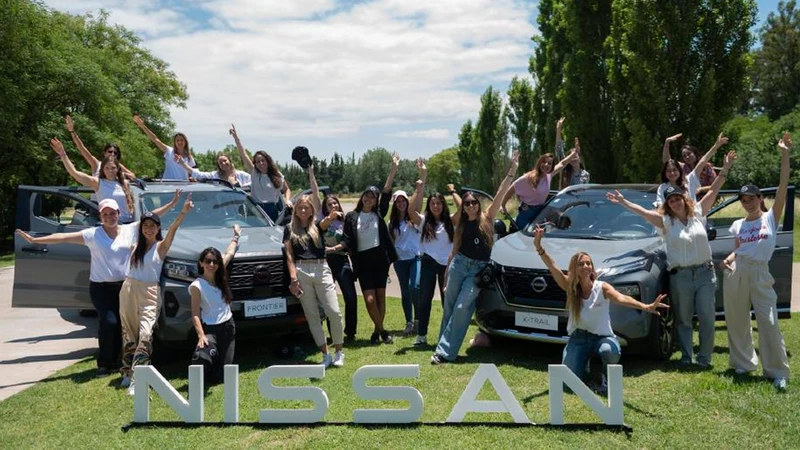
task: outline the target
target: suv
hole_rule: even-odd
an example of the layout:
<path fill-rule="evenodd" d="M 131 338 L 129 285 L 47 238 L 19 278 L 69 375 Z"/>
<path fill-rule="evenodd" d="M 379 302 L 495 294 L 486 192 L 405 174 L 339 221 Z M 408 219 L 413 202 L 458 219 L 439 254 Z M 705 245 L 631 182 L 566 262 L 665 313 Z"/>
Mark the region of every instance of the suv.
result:
<path fill-rule="evenodd" d="M 238 252 L 228 267 L 229 280 L 233 298 L 231 308 L 237 324 L 237 338 L 273 334 L 307 333 L 307 324 L 299 300 L 290 294 L 282 242 L 282 227 L 276 226 L 245 192 L 219 180 L 209 183 L 193 183 L 177 181 L 139 182 L 131 187 L 136 209 L 135 217 L 169 202 L 177 188 L 192 194 L 194 209 L 189 212 L 177 233 L 164 263 L 160 282 L 162 305 L 155 332 L 155 339 L 168 346 L 185 346 L 196 341 L 191 319 L 191 304 L 187 287 L 197 276 L 197 261 L 201 251 L 210 245 L 222 251 L 229 245 L 234 223 L 243 227 Z M 15 236 L 15 267 L 12 306 L 93 309 L 89 295 L 89 269 L 90 255 L 87 247 L 73 244 L 33 245 Z M 16 227 L 36 236 L 61 232 L 72 232 L 100 224 L 97 203 L 89 199 L 90 190 L 78 187 L 45 187 L 18 186 Z M 162 228 L 169 228 L 181 208 L 177 206 L 162 217 Z"/>
<path fill-rule="evenodd" d="M 605 193 L 618 188 L 625 198 L 646 208 L 653 208 L 656 187 L 651 185 L 578 185 L 567 188 L 553 196 L 532 223 L 522 231 L 505 236 L 505 224 L 497 223 L 495 229 L 499 235 L 491 254 L 496 279 L 490 288 L 483 289 L 477 302 L 476 321 L 483 332 L 494 335 L 540 342 L 565 344 L 568 338 L 566 330 L 568 314 L 565 308 L 566 293 L 558 287 L 533 248 L 532 230 L 536 224 L 545 227 L 549 253 L 562 270 L 567 270 L 571 256 L 580 251 L 585 251 L 592 257 L 600 279 L 612 284 L 617 290 L 645 303 L 651 303 L 659 293 L 668 292 L 669 287 L 664 244 L 656 229 L 643 218 L 607 201 Z M 672 355 L 675 339 L 675 319 L 671 309 L 658 316 L 613 304 L 610 308 L 612 326 L 621 343 L 637 353 L 644 353 L 656 359 L 667 359 Z M 716 298 L 717 317 L 723 318 L 722 275 L 719 262 L 733 250 L 734 240 L 728 229 L 731 223 L 743 215 L 735 192 L 723 191 L 708 216 L 707 225 L 718 283 Z M 788 201 L 778 234 L 776 249 L 769 268 L 776 281 L 774 287 L 778 295 L 778 311 L 782 318 L 789 315 L 791 297 L 794 203 Z M 776 188 L 762 190 L 768 204 Z M 794 199 L 794 188 L 790 186 L 788 198 Z"/>

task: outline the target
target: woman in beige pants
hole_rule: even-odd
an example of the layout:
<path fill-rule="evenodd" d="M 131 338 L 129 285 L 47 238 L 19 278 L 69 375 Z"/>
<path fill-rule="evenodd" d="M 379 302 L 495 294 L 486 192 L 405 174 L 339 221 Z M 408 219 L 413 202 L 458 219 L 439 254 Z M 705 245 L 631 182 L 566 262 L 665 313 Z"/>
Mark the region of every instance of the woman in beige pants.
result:
<path fill-rule="evenodd" d="M 786 201 L 790 170 L 789 156 L 792 144 L 790 134 L 786 132 L 778 144 L 781 154 L 780 182 L 772 209 L 766 210 L 759 188 L 751 184 L 743 186 L 739 191 L 739 199 L 747 214 L 745 218 L 735 221 L 729 230 L 735 238 L 735 251 L 722 261 L 725 274 L 723 285 L 724 303 L 729 345 L 729 366 L 739 374 L 745 374 L 757 370 L 758 360 L 753 343 L 750 310 L 752 304 L 758 326 L 759 338 L 759 347 L 764 376 L 773 380 L 773 384 L 778 391 L 786 391 L 789 374 L 789 367 L 785 345 L 778 321 L 776 306 L 777 296 L 773 288 L 774 279 L 769 272 L 768 264 L 776 244 L 776 233 Z"/>

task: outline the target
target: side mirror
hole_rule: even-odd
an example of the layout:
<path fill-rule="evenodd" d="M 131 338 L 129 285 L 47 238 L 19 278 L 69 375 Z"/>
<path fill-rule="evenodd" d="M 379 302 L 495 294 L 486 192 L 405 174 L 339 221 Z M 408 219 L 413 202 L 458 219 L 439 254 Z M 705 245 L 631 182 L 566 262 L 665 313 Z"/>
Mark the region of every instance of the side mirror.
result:
<path fill-rule="evenodd" d="M 708 241 L 712 241 L 716 239 L 717 235 L 717 230 L 712 226 L 707 224 L 706 226 L 706 230 Z"/>
<path fill-rule="evenodd" d="M 508 231 L 505 222 L 497 218 L 494 222 L 494 231 L 496 235 L 497 233 L 498 238 L 502 238 L 508 234 Z"/>

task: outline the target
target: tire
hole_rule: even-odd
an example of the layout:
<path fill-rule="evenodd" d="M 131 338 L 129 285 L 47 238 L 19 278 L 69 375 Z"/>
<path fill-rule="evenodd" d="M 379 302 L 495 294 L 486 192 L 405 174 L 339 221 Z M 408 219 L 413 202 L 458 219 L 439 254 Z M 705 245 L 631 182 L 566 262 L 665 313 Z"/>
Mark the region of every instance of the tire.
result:
<path fill-rule="evenodd" d="M 661 361 L 668 360 L 673 354 L 677 344 L 677 331 L 674 311 L 670 308 L 660 310 L 661 315 L 653 315 L 650 330 L 650 335 L 648 339 L 647 353 L 648 357 L 654 360 Z M 669 298 L 661 303 L 669 304 Z"/>

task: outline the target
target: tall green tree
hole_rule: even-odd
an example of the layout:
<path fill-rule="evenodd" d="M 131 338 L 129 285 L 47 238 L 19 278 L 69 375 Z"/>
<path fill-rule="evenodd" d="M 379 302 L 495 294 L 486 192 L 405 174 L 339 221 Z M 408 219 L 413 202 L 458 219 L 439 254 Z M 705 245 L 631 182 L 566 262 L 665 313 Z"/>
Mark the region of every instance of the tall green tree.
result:
<path fill-rule="evenodd" d="M 501 165 L 498 169 L 498 163 L 503 161 L 503 156 L 507 154 L 508 140 L 507 134 L 508 128 L 500 93 L 490 85 L 481 97 L 481 109 L 473 133 L 477 171 L 471 175 L 474 180 L 474 187 L 491 193 L 497 184 L 497 178 L 505 167 Z"/>
<path fill-rule="evenodd" d="M 773 12 L 769 14 L 760 34 L 761 46 L 754 52 L 753 81 L 755 105 L 758 110 L 764 112 L 772 121 L 792 111 L 800 102 L 800 10 L 796 6 L 796 1 L 787 2 L 779 2 L 777 14 Z"/>
<path fill-rule="evenodd" d="M 538 158 L 542 153 L 552 152 L 555 144 L 555 123 L 562 116 L 559 98 L 559 92 L 562 86 L 564 57 L 570 49 L 570 45 L 566 38 L 563 26 L 557 26 L 562 19 L 564 6 L 562 0 L 540 0 L 539 5 L 539 12 L 537 23 L 540 34 L 532 38 L 536 46 L 534 54 L 529 61 L 529 71 L 535 80 L 534 95 L 534 116 L 535 124 L 534 155 Z M 521 170 L 530 170 L 533 164 L 526 166 L 520 163 Z"/>
<path fill-rule="evenodd" d="M 430 191 L 437 191 L 442 193 L 446 193 L 446 184 L 453 184 L 457 186 L 462 186 L 460 165 L 458 157 L 458 147 L 455 146 L 450 148 L 442 150 L 431 157 L 427 162 L 428 176 L 427 185 Z"/>
<path fill-rule="evenodd" d="M 519 78 L 515 76 L 512 80 L 507 92 L 508 102 L 508 106 L 506 110 L 511 133 L 515 141 L 515 146 L 520 150 L 520 161 L 519 166 L 524 169 L 532 167 L 538 157 L 534 153 L 533 145 L 535 126 L 535 117 L 534 92 L 533 88 L 528 80 L 524 78 Z"/>
<path fill-rule="evenodd" d="M 461 175 L 462 181 L 465 185 L 472 186 L 476 185 L 477 181 L 477 174 L 479 170 L 477 151 L 474 135 L 474 126 L 470 118 L 462 127 L 459 133 L 457 149 L 458 158 L 461 165 Z"/>

